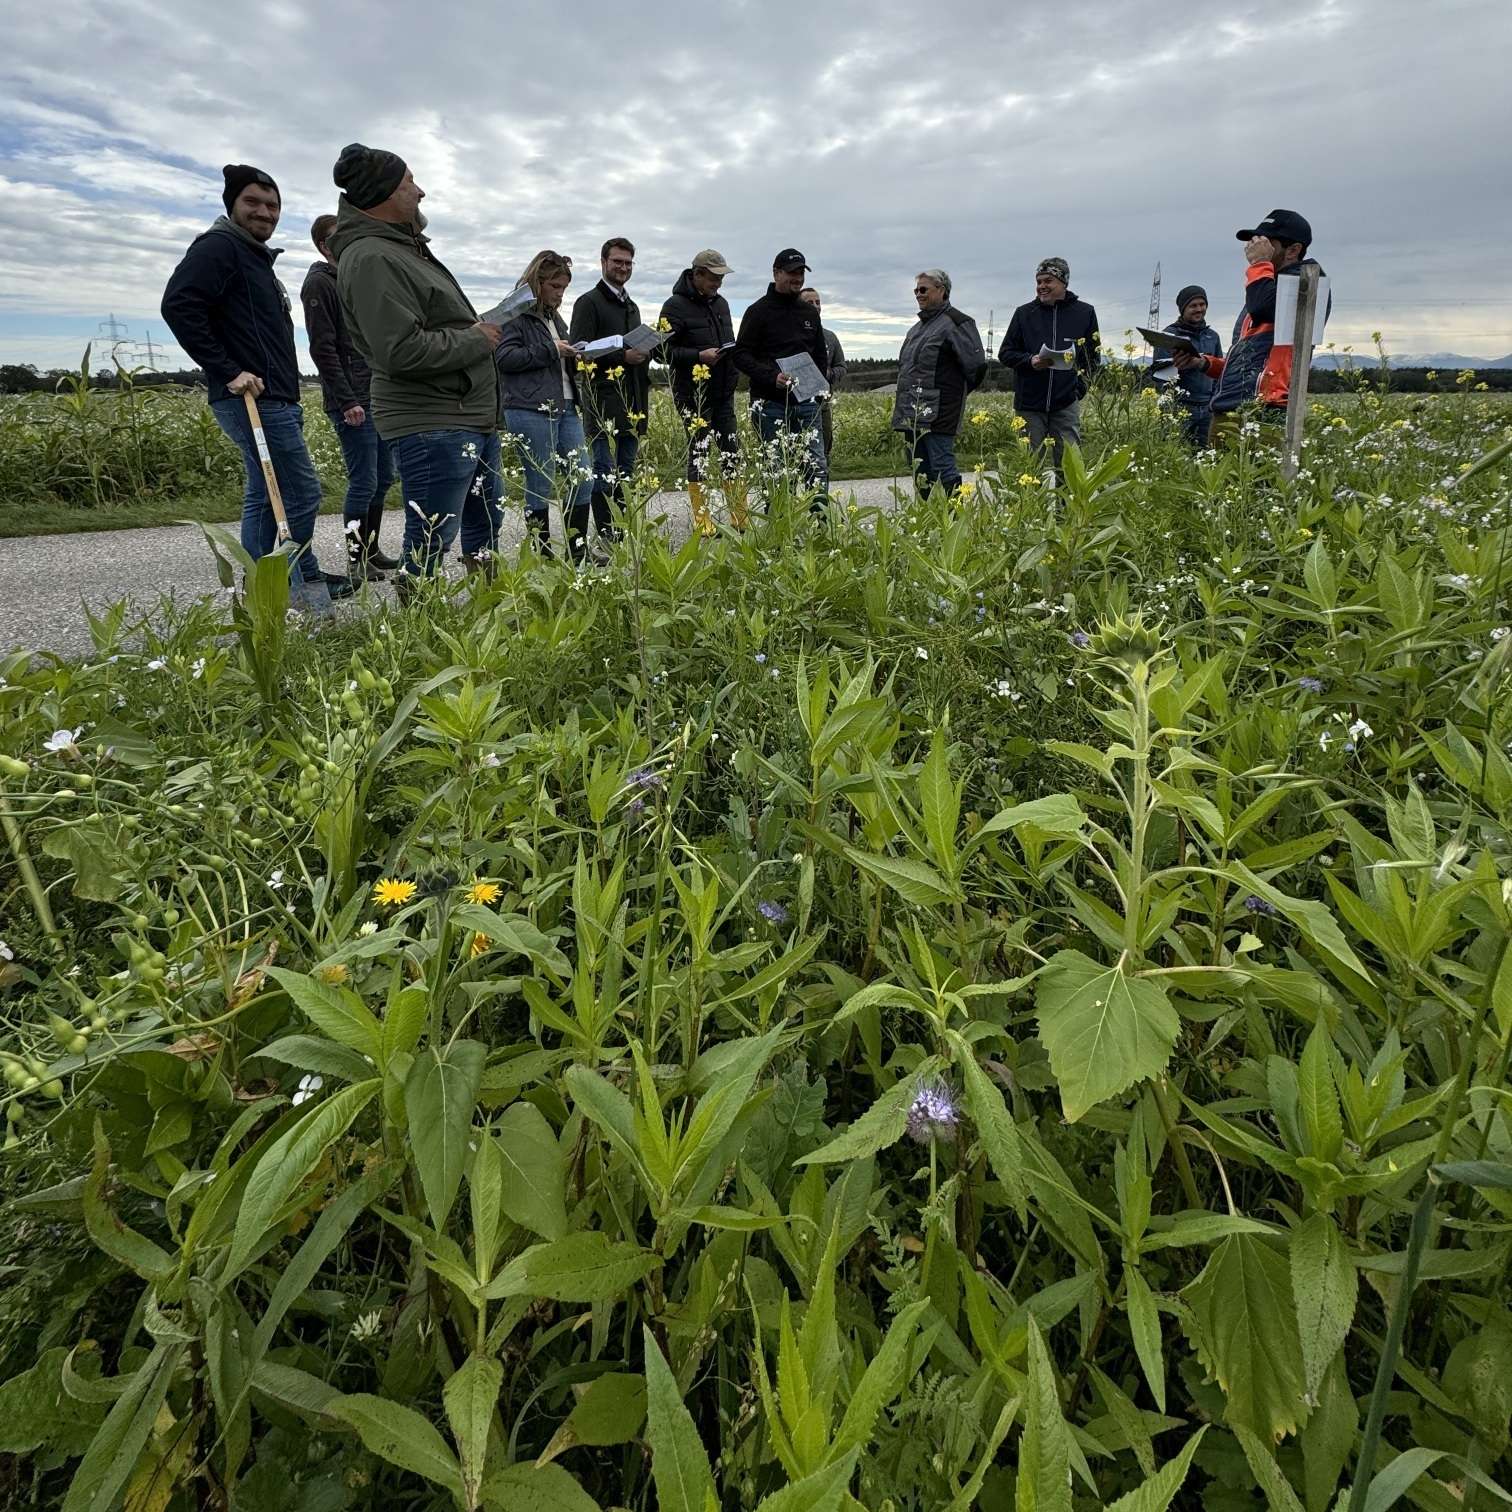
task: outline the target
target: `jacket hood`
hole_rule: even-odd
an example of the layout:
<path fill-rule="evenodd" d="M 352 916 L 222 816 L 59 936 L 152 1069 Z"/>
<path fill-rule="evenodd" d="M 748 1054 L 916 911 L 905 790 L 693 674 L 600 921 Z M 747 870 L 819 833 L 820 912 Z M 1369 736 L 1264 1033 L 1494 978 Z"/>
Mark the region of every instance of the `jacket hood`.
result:
<path fill-rule="evenodd" d="M 360 240 L 370 238 L 387 240 L 416 251 L 430 239 L 412 228 L 378 220 L 354 207 L 343 194 L 338 204 L 337 223 L 329 239 L 332 255 L 339 258 L 346 248 Z"/>
<path fill-rule="evenodd" d="M 272 262 L 282 253 L 283 249 L 271 247 L 260 241 L 234 222 L 226 215 L 220 215 L 201 236 L 216 234 L 228 235 L 257 251 Z"/>
<path fill-rule="evenodd" d="M 948 299 L 943 304 L 932 309 L 917 311 L 917 318 L 920 323 L 925 323 L 939 316 L 947 314 L 951 311 L 952 307 Z"/>
<path fill-rule="evenodd" d="M 801 291 L 796 291 L 792 293 L 786 293 L 777 289 L 774 282 L 769 282 L 765 297 L 777 299 L 787 303 L 796 303 L 800 297 Z"/>
<path fill-rule="evenodd" d="M 700 303 L 708 303 L 712 301 L 712 296 L 706 299 L 699 291 L 694 280 L 692 267 L 682 271 L 674 286 L 672 294 L 694 300 Z"/>

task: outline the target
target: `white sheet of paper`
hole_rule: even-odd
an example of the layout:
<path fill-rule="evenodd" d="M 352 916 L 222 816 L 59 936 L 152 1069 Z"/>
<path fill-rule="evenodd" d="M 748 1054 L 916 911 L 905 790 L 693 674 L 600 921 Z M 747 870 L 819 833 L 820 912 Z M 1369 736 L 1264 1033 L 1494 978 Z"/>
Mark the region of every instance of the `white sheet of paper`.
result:
<path fill-rule="evenodd" d="M 1075 355 L 1074 348 L 1060 349 L 1053 349 L 1043 343 L 1038 356 L 1050 363 L 1052 367 L 1063 369 L 1070 369 L 1074 364 Z"/>
<path fill-rule="evenodd" d="M 527 286 L 521 286 L 513 291 L 495 306 L 481 315 L 480 320 L 484 322 L 501 325 L 534 302 L 535 296 L 532 290 Z"/>
<path fill-rule="evenodd" d="M 621 350 L 624 344 L 624 336 L 616 334 L 590 342 L 575 344 L 576 349 L 582 356 L 594 356 L 613 351 Z"/>
<path fill-rule="evenodd" d="M 1174 382 L 1181 376 L 1174 364 L 1167 364 L 1153 369 L 1151 375 L 1154 380 L 1164 383 Z"/>
<path fill-rule="evenodd" d="M 779 369 L 793 380 L 792 391 L 800 402 L 805 402 L 829 393 L 829 385 L 810 355 L 805 352 L 775 359 Z"/>
<path fill-rule="evenodd" d="M 1277 347 L 1290 347 L 1294 339 L 1300 283 L 1300 276 L 1282 275 L 1276 279 L 1276 301 L 1273 345 Z M 1326 275 L 1319 278 L 1311 344 L 1316 346 L 1321 343 L 1329 310 L 1329 280 Z"/>

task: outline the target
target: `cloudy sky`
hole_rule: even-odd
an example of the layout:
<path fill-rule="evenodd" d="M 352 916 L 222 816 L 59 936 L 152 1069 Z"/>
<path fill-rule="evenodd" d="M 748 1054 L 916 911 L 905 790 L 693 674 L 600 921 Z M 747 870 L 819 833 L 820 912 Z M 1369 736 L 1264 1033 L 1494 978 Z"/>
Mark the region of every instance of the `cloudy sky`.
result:
<path fill-rule="evenodd" d="M 216 7 L 170 0 L 7 1 L 0 88 L 0 361 L 71 364 L 112 313 L 135 339 L 169 340 L 157 309 L 163 283 L 188 240 L 220 211 L 221 164 L 250 160 L 282 185 L 281 274 L 294 292 L 310 260 L 309 221 L 334 205 L 331 163 L 354 138 L 401 152 L 426 191 L 434 247 L 481 306 L 496 302 L 537 248 L 569 251 L 586 278 L 605 235 L 628 234 L 640 250 L 632 292 L 654 309 L 699 246 L 720 248 L 736 269 L 725 287 L 736 313 L 765 286 L 773 253 L 791 243 L 807 253 L 832 323 L 853 354 L 894 355 L 912 311 L 911 274 L 941 264 L 955 276 L 956 303 L 1001 335 L 1013 306 L 1031 296 L 1035 260 L 1052 252 L 1070 259 L 1073 288 L 1097 306 L 1105 337 L 1144 320 L 1155 262 L 1164 268 L 1167 319 L 1180 284 L 1205 283 L 1225 337 L 1239 303 L 1243 256 L 1232 232 L 1279 205 L 1308 214 L 1335 293 L 1333 340 L 1364 345 L 1378 328 L 1396 353 L 1453 351 L 1492 358 L 1512 352 L 1512 205 L 1507 166 L 1512 0 L 1211 0 L 1205 6 L 1141 0 L 950 0 L 936 5 L 850 0 L 785 7 L 743 0 L 407 5 L 331 0 L 250 0 Z"/>

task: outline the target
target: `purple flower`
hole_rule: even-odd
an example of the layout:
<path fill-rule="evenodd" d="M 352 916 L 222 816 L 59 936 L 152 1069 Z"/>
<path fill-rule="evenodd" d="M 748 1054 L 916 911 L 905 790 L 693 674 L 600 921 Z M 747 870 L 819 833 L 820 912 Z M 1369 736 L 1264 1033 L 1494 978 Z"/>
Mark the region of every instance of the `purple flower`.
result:
<path fill-rule="evenodd" d="M 1314 693 L 1322 693 L 1324 689 L 1324 684 L 1321 679 L 1311 676 L 1303 676 L 1296 679 L 1297 686 L 1305 692 Z"/>
<path fill-rule="evenodd" d="M 1070 637 L 1071 643 L 1079 648 L 1086 648 L 1090 643 L 1090 636 L 1087 632 L 1078 630 L 1072 633 Z"/>
<path fill-rule="evenodd" d="M 756 652 L 754 659 L 757 665 L 764 665 L 767 660 L 766 654 L 763 652 Z"/>
<path fill-rule="evenodd" d="M 662 774 L 650 768 L 640 768 L 630 773 L 626 780 L 627 787 L 650 790 L 661 790 L 665 785 L 665 780 Z"/>
<path fill-rule="evenodd" d="M 922 1144 L 955 1138 L 959 1118 L 959 1112 L 949 1087 L 939 1080 L 925 1080 L 919 1085 L 907 1115 L 906 1130 L 910 1138 Z"/>
<path fill-rule="evenodd" d="M 644 799 L 637 797 L 630 802 L 626 807 L 626 813 L 629 815 L 636 815 L 644 811 L 646 805 Z"/>
<path fill-rule="evenodd" d="M 1244 900 L 1243 907 L 1251 913 L 1269 917 L 1281 917 L 1279 908 L 1268 900 L 1256 895 L 1249 895 Z"/>
<path fill-rule="evenodd" d="M 781 903 L 770 900 L 764 900 L 758 903 L 758 912 L 769 922 L 776 926 L 785 925 L 789 919 L 789 912 Z"/>

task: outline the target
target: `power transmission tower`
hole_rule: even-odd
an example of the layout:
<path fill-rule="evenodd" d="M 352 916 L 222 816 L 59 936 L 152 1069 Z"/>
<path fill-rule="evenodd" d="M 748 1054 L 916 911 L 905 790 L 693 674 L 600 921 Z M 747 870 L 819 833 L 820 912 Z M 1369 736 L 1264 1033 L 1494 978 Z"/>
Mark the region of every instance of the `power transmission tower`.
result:
<path fill-rule="evenodd" d="M 105 320 L 98 323 L 97 334 L 110 338 L 112 345 L 119 344 L 127 336 L 129 329 L 126 323 L 120 321 L 112 314 Z"/>
<path fill-rule="evenodd" d="M 157 372 L 157 355 L 162 349 L 152 340 L 149 329 L 143 342 L 137 344 L 140 348 L 145 348 L 145 364 L 150 371 Z"/>
<path fill-rule="evenodd" d="M 1161 264 L 1157 261 L 1152 283 L 1148 316 L 1148 329 L 1156 330 L 1160 329 L 1159 322 L 1161 299 Z"/>

